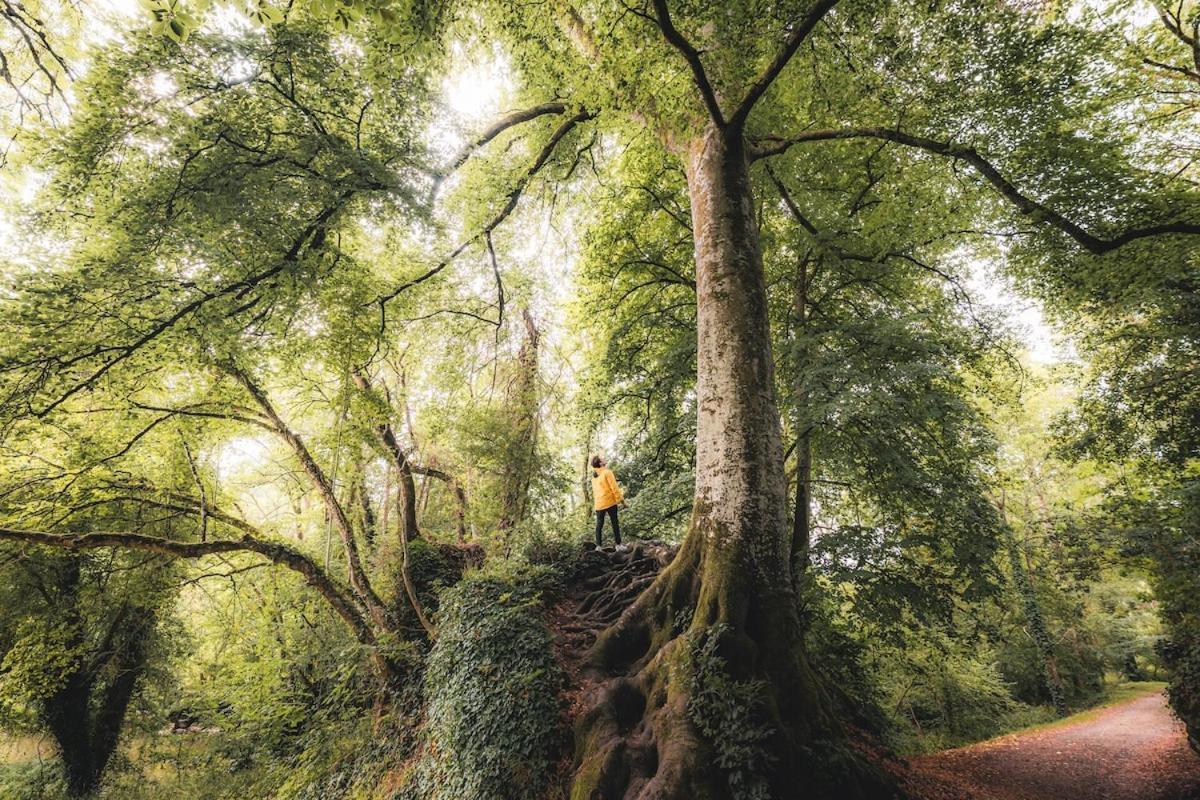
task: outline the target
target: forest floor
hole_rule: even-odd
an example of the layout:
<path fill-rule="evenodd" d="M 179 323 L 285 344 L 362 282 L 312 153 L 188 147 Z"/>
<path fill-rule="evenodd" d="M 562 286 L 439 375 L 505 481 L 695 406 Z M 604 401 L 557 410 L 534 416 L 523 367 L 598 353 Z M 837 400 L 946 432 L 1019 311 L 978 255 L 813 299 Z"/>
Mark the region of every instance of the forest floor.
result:
<path fill-rule="evenodd" d="M 1200 800 L 1200 757 L 1189 748 L 1181 724 L 1172 716 L 1161 693 L 1155 692 L 1063 720 L 967 747 L 917 757 L 910 760 L 910 792 L 923 800 Z"/>

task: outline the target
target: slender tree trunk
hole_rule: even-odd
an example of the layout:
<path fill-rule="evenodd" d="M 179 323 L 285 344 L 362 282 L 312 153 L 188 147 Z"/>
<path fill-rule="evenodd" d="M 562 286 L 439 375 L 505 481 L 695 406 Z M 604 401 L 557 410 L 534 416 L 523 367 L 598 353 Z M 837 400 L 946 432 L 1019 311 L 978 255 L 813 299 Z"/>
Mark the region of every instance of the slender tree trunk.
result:
<path fill-rule="evenodd" d="M 438 468 L 430 466 L 413 466 L 412 470 L 428 479 L 435 478 L 446 483 L 454 495 L 456 510 L 455 517 L 457 538 L 460 543 L 466 541 L 467 496 L 465 488 L 460 480 L 454 475 Z"/>
<path fill-rule="evenodd" d="M 413 473 L 406 456 L 397 446 L 393 452 L 397 465 L 399 478 L 398 485 L 398 494 L 399 506 L 397 510 L 401 523 L 401 536 L 408 542 L 420 537 L 420 533 L 417 512 L 417 502 L 418 496 Z"/>
<path fill-rule="evenodd" d="M 409 559 L 409 541 L 401 531 L 400 539 L 402 559 L 401 564 L 401 574 L 402 584 L 418 622 L 432 642 L 436 638 L 436 630 L 427 616 L 421 603 L 411 578 Z"/>
<path fill-rule="evenodd" d="M 687 148 L 686 164 L 696 255 L 698 346 L 696 487 L 691 529 L 675 560 L 596 643 L 588 662 L 602 680 L 577 724 L 578 764 L 572 799 L 701 800 L 734 798 L 735 786 L 771 798 L 883 796 L 883 782 L 841 745 L 844 735 L 807 660 L 791 570 L 792 533 L 787 514 L 788 493 L 775 391 L 765 284 L 747 160 L 742 139 L 712 125 Z M 762 737 L 748 745 L 710 721 L 720 712 L 702 690 L 715 673 L 754 689 L 745 712 Z M 714 639 L 718 664 L 700 665 L 698 651 Z"/>
<path fill-rule="evenodd" d="M 400 535 L 406 541 L 414 540 L 420 536 L 417 514 L 417 503 L 418 497 L 412 467 L 407 454 L 401 445 L 391 424 L 385 421 L 375 425 L 376 436 L 396 467 L 398 476 L 397 497 L 397 510 L 400 523 Z M 365 375 L 359 371 L 355 371 L 353 377 L 355 384 L 361 391 L 370 392 L 371 386 Z"/>
<path fill-rule="evenodd" d="M 532 472 L 535 465 L 538 419 L 538 380 L 540 333 L 527 308 L 522 313 L 526 334 L 517 356 L 517 373 L 509 399 L 509 408 L 513 418 L 501 491 L 501 512 L 499 527 L 502 532 L 509 532 L 525 518 Z"/>
<path fill-rule="evenodd" d="M 590 429 L 585 439 L 585 444 L 582 469 L 580 476 L 580 482 L 582 505 L 585 521 L 590 521 L 593 516 L 593 499 L 591 495 L 591 482 L 590 478 L 591 468 L 591 443 L 592 433 Z"/>
<path fill-rule="evenodd" d="M 354 490 L 358 500 L 364 539 L 369 549 L 374 549 L 376 542 L 376 521 L 374 511 L 365 478 L 365 467 L 361 465 Z"/>
<path fill-rule="evenodd" d="M 808 405 L 808 396 L 806 374 L 807 360 L 804 346 L 797 346 L 794 368 L 794 388 L 796 408 L 797 463 L 795 504 L 792 537 L 792 564 L 795 588 L 798 593 L 802 591 L 810 561 L 812 501 L 812 436 L 811 423 L 805 416 L 804 412 Z M 800 260 L 794 297 L 794 308 L 797 338 L 807 335 L 808 317 L 808 269 L 809 258 L 807 254 Z"/>
<path fill-rule="evenodd" d="M 1058 669 L 1052 641 L 1045 620 L 1041 605 L 1020 552 L 1020 548 L 1010 527 L 1005 523 L 1004 532 L 1014 586 L 1021 601 L 1032 638 L 1042 666 L 1045 686 L 1057 714 L 1061 717 L 1066 716 L 1068 712 L 1062 679 Z"/>

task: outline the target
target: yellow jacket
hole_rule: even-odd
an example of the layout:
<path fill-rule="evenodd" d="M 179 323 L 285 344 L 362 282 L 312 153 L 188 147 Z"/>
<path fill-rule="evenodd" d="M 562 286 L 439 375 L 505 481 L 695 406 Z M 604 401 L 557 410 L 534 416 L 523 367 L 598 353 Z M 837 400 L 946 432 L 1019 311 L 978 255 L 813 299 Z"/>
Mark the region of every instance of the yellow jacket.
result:
<path fill-rule="evenodd" d="M 594 509 L 598 511 L 606 509 L 623 502 L 624 496 L 611 470 L 606 467 L 593 468 L 592 489 L 594 500 Z"/>

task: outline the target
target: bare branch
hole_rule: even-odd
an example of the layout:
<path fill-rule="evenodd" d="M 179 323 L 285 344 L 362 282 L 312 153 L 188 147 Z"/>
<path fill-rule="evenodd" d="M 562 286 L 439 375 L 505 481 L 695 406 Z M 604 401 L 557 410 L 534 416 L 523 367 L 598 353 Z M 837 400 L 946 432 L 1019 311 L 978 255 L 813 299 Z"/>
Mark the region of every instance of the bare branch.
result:
<path fill-rule="evenodd" d="M 197 505 L 199 514 L 199 528 L 200 538 L 203 543 L 207 538 L 207 531 L 208 517 L 207 510 L 208 506 L 205 486 L 198 467 L 186 439 L 181 437 L 181 441 L 191 475 L 197 487 L 199 498 Z"/>
<path fill-rule="evenodd" d="M 530 108 L 514 111 L 500 118 L 463 147 L 440 172 L 435 181 L 434 194 L 437 190 L 437 186 L 448 176 L 464 164 L 472 155 L 506 130 L 545 115 L 565 113 L 567 106 L 562 102 L 555 101 L 540 104 Z"/>
<path fill-rule="evenodd" d="M 562 123 L 554 132 L 534 161 L 509 193 L 505 204 L 484 227 L 465 240 L 439 262 L 420 275 L 404 283 L 385 295 L 381 295 L 376 301 L 381 310 L 381 315 L 385 312 L 386 304 L 407 290 L 421 284 L 440 273 L 472 244 L 493 232 L 514 210 L 524 190 L 551 157 L 560 141 L 579 123 L 594 118 L 595 113 L 587 111 L 580 111 Z"/>

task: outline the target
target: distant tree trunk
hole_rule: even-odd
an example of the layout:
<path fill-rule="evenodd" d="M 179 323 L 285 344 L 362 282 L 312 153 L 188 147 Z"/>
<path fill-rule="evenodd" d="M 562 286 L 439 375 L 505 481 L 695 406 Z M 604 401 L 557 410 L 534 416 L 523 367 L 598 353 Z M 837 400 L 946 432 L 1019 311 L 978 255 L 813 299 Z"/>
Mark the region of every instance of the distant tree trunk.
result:
<path fill-rule="evenodd" d="M 60 688 L 44 703 L 43 715 L 47 726 L 59 749 L 69 794 L 73 797 L 87 797 L 98 788 L 105 769 L 115 753 L 128 708 L 145 667 L 147 654 L 146 645 L 157 621 L 153 612 L 146 609 L 129 610 L 123 607 L 110 623 L 111 629 L 101 638 L 99 652 L 85 655 Z M 77 624 L 75 647 L 84 648 L 88 645 L 77 610 L 80 573 L 80 558 L 72 557 L 64 560 L 55 580 L 57 595 L 67 606 L 66 616 Z"/>
<path fill-rule="evenodd" d="M 392 469 L 390 463 L 385 470 L 383 497 L 380 514 L 379 529 L 386 533 L 389 529 L 392 491 Z"/>
<path fill-rule="evenodd" d="M 464 542 L 466 537 L 467 496 L 466 491 L 461 481 L 455 476 L 445 471 L 431 466 L 425 467 L 412 466 L 413 471 L 424 476 L 426 479 L 435 478 L 446 483 L 455 497 L 456 513 L 456 529 L 458 542 Z"/>
<path fill-rule="evenodd" d="M 508 406 L 511 417 L 510 435 L 501 486 L 501 511 L 499 527 L 506 534 L 523 521 L 526 515 L 531 476 L 535 463 L 537 441 L 539 396 L 538 391 L 540 333 L 527 307 L 522 313 L 526 336 L 517 355 L 517 372 L 508 394 Z"/>
<path fill-rule="evenodd" d="M 1022 556 L 1021 549 L 1011 528 L 1005 520 L 1003 527 L 1014 587 L 1021 601 L 1028 625 L 1042 668 L 1046 689 L 1057 714 L 1061 717 L 1066 716 L 1068 712 L 1062 679 L 1058 669 L 1054 648 L 1036 592 Z"/>
<path fill-rule="evenodd" d="M 775 391 L 765 284 L 745 146 L 740 133 L 712 124 L 687 147 L 685 167 L 690 196 L 696 255 L 698 346 L 696 491 L 690 531 L 675 559 L 613 626 L 601 635 L 589 656 L 589 664 L 602 680 L 577 724 L 578 764 L 572 798 L 728 800 L 738 791 L 770 798 L 884 796 L 884 782 L 844 746 L 844 733 L 808 661 L 793 585 L 792 533 L 787 514 L 788 493 Z M 748 745 L 718 723 L 722 709 L 712 708 L 710 679 L 749 686 L 744 712 L 762 738 Z M 699 648 L 710 646 L 721 663 L 697 664 Z"/>
<path fill-rule="evenodd" d="M 796 346 L 794 373 L 794 399 L 796 406 L 797 464 L 795 505 L 792 538 L 792 565 L 795 588 L 798 594 L 803 590 L 810 562 L 812 499 L 812 435 L 811 424 L 804 414 L 809 402 L 806 375 L 807 359 L 803 347 Z M 806 336 L 808 324 L 808 271 L 809 255 L 800 259 L 793 304 L 796 321 L 796 336 L 801 337 Z"/>
<path fill-rule="evenodd" d="M 365 469 L 363 465 L 359 465 L 359 470 L 355 480 L 354 490 L 359 508 L 361 526 L 365 542 L 369 549 L 373 549 L 376 542 L 376 522 L 375 515 L 365 478 Z"/>

